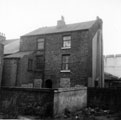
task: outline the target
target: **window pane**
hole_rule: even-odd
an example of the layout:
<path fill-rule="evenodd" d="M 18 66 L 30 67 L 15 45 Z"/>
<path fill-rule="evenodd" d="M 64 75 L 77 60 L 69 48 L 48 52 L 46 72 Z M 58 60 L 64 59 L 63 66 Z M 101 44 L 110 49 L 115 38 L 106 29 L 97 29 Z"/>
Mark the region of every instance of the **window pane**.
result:
<path fill-rule="evenodd" d="M 62 70 L 65 70 L 65 64 L 63 62 L 62 66 Z"/>
<path fill-rule="evenodd" d="M 36 69 L 40 69 L 38 70 L 43 69 L 44 65 L 44 57 L 42 56 L 37 56 L 36 59 Z"/>
<path fill-rule="evenodd" d="M 69 68 L 69 64 L 67 64 L 69 63 L 65 64 L 65 70 L 68 70 Z"/>
<path fill-rule="evenodd" d="M 68 40 L 69 41 L 65 40 L 67 41 L 64 41 L 64 43 L 63 47 L 71 47 L 71 41 Z"/>
<path fill-rule="evenodd" d="M 69 59 L 70 55 L 63 55 L 62 58 L 62 70 L 69 70 Z"/>
<path fill-rule="evenodd" d="M 64 35 L 63 40 L 71 40 L 71 36 L 65 36 Z"/>
<path fill-rule="evenodd" d="M 28 70 L 32 70 L 33 61 L 34 60 L 30 59 L 28 61 Z"/>
<path fill-rule="evenodd" d="M 42 38 L 37 40 L 39 41 L 37 42 L 44 42 L 44 39 Z"/>
<path fill-rule="evenodd" d="M 44 49 L 44 43 L 38 43 L 38 49 Z"/>
<path fill-rule="evenodd" d="M 64 57 L 63 55 L 63 63 L 69 63 L 69 55 L 65 55 Z"/>

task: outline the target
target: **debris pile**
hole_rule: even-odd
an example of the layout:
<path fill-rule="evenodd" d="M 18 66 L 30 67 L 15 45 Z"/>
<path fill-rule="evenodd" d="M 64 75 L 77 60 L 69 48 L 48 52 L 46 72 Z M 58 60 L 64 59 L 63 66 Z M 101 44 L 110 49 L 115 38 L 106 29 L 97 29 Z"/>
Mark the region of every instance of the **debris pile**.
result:
<path fill-rule="evenodd" d="M 89 107 L 82 110 L 82 111 L 84 115 L 95 115 L 95 116 L 108 115 L 112 113 L 112 111 L 110 110 L 105 110 L 98 107 L 94 108 Z"/>
<path fill-rule="evenodd" d="M 110 120 L 111 117 L 112 117 L 112 116 L 116 118 L 117 116 L 118 115 L 114 116 L 115 113 L 113 111 L 99 108 L 100 107 L 91 108 L 93 107 L 87 107 L 74 113 L 72 113 L 67 109 L 65 109 L 64 116 L 63 117 L 67 119 L 68 118 L 72 118 L 68 120 L 74 119 L 72 120 Z M 115 120 L 116 119 L 111 119 L 111 120 Z"/>

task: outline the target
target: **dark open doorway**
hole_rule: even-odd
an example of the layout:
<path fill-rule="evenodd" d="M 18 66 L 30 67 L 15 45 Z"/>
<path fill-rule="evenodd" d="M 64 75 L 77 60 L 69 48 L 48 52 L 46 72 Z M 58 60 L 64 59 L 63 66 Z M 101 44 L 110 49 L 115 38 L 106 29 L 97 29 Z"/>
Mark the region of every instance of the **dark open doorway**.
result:
<path fill-rule="evenodd" d="M 47 81 L 46 79 L 45 86 L 47 88 L 52 88 L 52 81 L 53 80 L 49 79 Z"/>

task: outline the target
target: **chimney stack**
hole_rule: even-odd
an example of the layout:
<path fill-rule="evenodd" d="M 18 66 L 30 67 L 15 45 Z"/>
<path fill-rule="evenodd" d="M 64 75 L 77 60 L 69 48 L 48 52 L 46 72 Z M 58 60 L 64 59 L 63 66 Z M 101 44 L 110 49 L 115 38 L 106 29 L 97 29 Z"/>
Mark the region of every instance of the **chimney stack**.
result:
<path fill-rule="evenodd" d="M 57 28 L 62 28 L 66 26 L 65 21 L 63 16 L 61 16 L 61 20 L 58 20 L 57 23 Z"/>
<path fill-rule="evenodd" d="M 6 40 L 5 34 L 0 32 L 0 42 Z"/>

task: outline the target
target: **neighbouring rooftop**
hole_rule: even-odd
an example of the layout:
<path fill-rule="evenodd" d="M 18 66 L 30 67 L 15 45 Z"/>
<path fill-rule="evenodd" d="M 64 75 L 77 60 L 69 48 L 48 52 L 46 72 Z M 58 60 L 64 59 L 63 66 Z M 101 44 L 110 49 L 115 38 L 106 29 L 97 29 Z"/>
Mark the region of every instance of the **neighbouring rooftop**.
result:
<path fill-rule="evenodd" d="M 19 52 L 20 43 L 20 39 L 10 39 L 12 40 L 8 40 L 2 41 L 2 44 L 4 44 L 4 54 L 12 54 L 18 52 Z"/>

